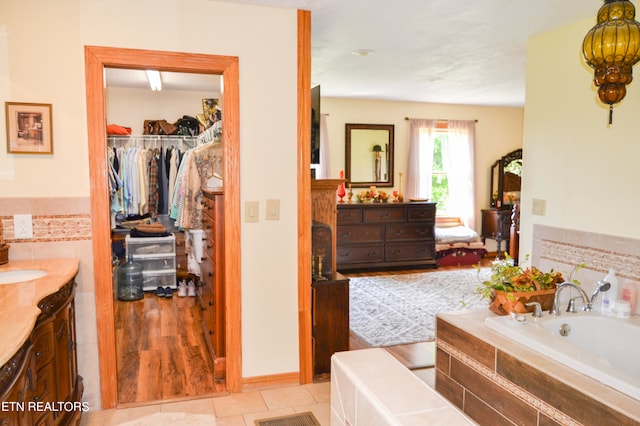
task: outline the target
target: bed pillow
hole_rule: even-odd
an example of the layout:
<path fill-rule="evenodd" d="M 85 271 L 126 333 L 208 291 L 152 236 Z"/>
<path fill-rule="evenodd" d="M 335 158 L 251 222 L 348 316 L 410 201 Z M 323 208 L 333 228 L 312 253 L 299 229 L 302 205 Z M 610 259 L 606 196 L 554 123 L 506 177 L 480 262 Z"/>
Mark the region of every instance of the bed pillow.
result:
<path fill-rule="evenodd" d="M 442 228 L 436 227 L 435 230 L 437 243 L 442 243 L 469 242 L 478 240 L 478 235 L 476 231 L 467 227 L 463 226 L 456 226 L 458 227 Z"/>

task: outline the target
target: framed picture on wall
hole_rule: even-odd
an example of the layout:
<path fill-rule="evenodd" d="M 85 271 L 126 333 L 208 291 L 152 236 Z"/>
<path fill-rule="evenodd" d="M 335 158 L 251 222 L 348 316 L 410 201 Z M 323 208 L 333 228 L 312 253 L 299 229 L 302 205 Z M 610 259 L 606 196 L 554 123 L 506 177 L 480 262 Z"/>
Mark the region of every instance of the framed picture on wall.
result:
<path fill-rule="evenodd" d="M 53 154 L 52 112 L 52 108 L 51 104 L 9 102 L 5 102 L 6 117 L 7 149 L 7 153 L 26 154 Z"/>

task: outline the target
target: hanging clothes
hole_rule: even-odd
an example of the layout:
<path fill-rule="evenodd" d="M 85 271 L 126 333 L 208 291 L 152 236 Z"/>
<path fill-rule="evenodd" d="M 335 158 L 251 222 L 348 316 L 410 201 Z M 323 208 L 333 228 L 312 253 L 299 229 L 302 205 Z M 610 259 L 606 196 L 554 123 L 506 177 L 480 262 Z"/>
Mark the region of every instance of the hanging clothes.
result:
<path fill-rule="evenodd" d="M 210 177 L 215 175 L 222 176 L 222 143 L 210 143 L 186 151 L 177 174 L 169 216 L 176 221 L 176 226 L 185 229 L 197 229 L 201 227 L 202 221 L 202 191 Z"/>

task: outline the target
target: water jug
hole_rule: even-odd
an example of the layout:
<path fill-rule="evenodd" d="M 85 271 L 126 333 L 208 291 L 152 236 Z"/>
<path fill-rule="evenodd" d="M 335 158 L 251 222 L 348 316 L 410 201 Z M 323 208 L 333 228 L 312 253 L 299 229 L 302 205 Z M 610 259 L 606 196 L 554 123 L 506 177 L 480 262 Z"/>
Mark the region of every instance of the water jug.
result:
<path fill-rule="evenodd" d="M 118 268 L 117 276 L 118 288 L 118 299 L 125 301 L 139 300 L 144 297 L 143 286 L 143 269 L 141 265 L 133 261 L 133 255 L 129 254 L 127 262 Z"/>

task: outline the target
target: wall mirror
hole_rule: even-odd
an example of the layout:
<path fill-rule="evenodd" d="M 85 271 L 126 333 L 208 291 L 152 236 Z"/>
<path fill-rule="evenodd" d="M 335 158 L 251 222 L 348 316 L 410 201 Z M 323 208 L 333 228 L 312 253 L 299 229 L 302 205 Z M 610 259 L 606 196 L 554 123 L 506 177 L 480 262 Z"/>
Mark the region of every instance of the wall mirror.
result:
<path fill-rule="evenodd" d="M 346 124 L 345 147 L 345 179 L 354 187 L 368 187 L 374 185 L 380 187 L 393 187 L 394 143 L 394 125 L 370 124 Z"/>
<path fill-rule="evenodd" d="M 517 149 L 507 154 L 496 161 L 491 168 L 491 186 L 490 202 L 491 207 L 501 209 L 511 209 L 514 203 L 519 203 L 521 187 L 522 161 L 522 149 Z"/>

